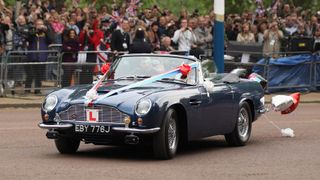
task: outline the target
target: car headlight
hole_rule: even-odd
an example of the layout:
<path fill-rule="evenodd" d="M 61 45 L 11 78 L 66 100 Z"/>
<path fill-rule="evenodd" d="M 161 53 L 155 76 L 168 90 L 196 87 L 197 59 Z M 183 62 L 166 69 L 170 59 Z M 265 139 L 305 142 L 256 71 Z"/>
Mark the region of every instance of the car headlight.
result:
<path fill-rule="evenodd" d="M 49 95 L 46 99 L 43 105 L 43 109 L 47 112 L 49 112 L 53 110 L 56 106 L 58 102 L 58 99 L 56 95 Z"/>
<path fill-rule="evenodd" d="M 144 100 L 140 100 L 137 104 L 135 110 L 136 114 L 140 116 L 142 116 L 146 114 L 150 111 L 152 104 L 150 99 L 142 99 Z"/>

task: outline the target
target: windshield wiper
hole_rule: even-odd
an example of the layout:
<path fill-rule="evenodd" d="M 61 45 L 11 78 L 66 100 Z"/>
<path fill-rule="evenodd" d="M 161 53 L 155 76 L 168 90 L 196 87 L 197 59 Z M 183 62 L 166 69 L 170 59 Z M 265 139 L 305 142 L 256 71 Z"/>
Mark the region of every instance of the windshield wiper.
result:
<path fill-rule="evenodd" d="M 142 79 L 149 78 L 152 76 L 142 75 L 128 75 L 130 76 L 125 76 L 115 79 L 118 80 L 127 79 L 125 80 L 129 79 L 133 79 L 131 80 L 138 79 Z"/>
<path fill-rule="evenodd" d="M 180 83 L 187 84 L 187 82 L 181 79 L 169 78 L 164 78 L 158 81 L 172 82 L 176 82 Z"/>

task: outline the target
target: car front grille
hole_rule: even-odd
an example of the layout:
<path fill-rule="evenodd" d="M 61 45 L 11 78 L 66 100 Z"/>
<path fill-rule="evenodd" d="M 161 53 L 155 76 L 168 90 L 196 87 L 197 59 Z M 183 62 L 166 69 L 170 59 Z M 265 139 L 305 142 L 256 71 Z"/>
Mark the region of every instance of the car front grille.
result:
<path fill-rule="evenodd" d="M 86 120 L 86 109 L 98 109 L 99 111 L 99 120 L 98 122 L 104 123 L 119 124 L 123 124 L 123 118 L 128 115 L 121 112 L 115 108 L 108 106 L 103 106 L 87 107 L 81 104 L 75 104 L 77 105 L 72 105 L 66 110 L 59 113 L 60 119 L 63 120 L 76 121 L 85 122 Z"/>

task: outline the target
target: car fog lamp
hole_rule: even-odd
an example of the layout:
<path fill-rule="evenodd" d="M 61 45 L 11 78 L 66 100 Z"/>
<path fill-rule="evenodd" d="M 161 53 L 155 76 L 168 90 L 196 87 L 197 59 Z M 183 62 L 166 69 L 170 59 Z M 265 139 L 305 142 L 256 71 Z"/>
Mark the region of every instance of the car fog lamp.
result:
<path fill-rule="evenodd" d="M 43 105 L 43 108 L 46 112 L 50 112 L 51 111 L 56 107 L 58 100 L 57 96 L 53 95 L 49 95 L 46 99 Z"/>
<path fill-rule="evenodd" d="M 138 118 L 137 121 L 138 125 L 142 125 L 143 123 L 143 119 L 142 118 Z"/>
<path fill-rule="evenodd" d="M 151 100 L 147 99 L 142 99 L 144 100 L 140 100 L 137 104 L 135 110 L 136 114 L 140 116 L 142 116 L 146 114 L 150 111 L 152 105 Z"/>
<path fill-rule="evenodd" d="M 49 115 L 48 114 L 44 114 L 43 119 L 44 121 L 48 121 L 49 119 Z"/>
<path fill-rule="evenodd" d="M 128 116 L 126 116 L 123 120 L 123 122 L 126 124 L 124 125 L 129 125 L 131 121 L 131 118 Z"/>

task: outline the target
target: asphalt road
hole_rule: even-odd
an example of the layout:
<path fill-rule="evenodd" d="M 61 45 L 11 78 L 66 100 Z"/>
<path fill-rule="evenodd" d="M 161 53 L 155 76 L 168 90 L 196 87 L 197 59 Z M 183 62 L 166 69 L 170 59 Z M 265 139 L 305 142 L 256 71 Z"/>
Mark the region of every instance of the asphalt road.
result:
<path fill-rule="evenodd" d="M 176 179 L 262 179 L 320 179 L 320 104 L 301 104 L 293 114 L 282 116 L 278 113 L 272 112 L 266 113 L 268 120 L 262 117 L 254 124 L 251 140 L 247 146 L 238 148 L 228 147 L 222 136 L 209 138 L 193 142 L 173 160 L 165 161 L 154 160 L 150 149 L 143 147 L 124 147 L 98 146 L 81 144 L 79 152 L 73 155 L 60 155 L 55 148 L 53 141 L 45 139 L 45 131 L 38 128 L 37 124 L 40 117 L 38 109 L 0 109 L 0 179 L 101 179 L 137 179 L 141 180 L 146 179 Z M 296 136 L 292 138 L 281 137 L 279 130 L 269 123 L 269 119 L 282 128 L 293 128 Z"/>

